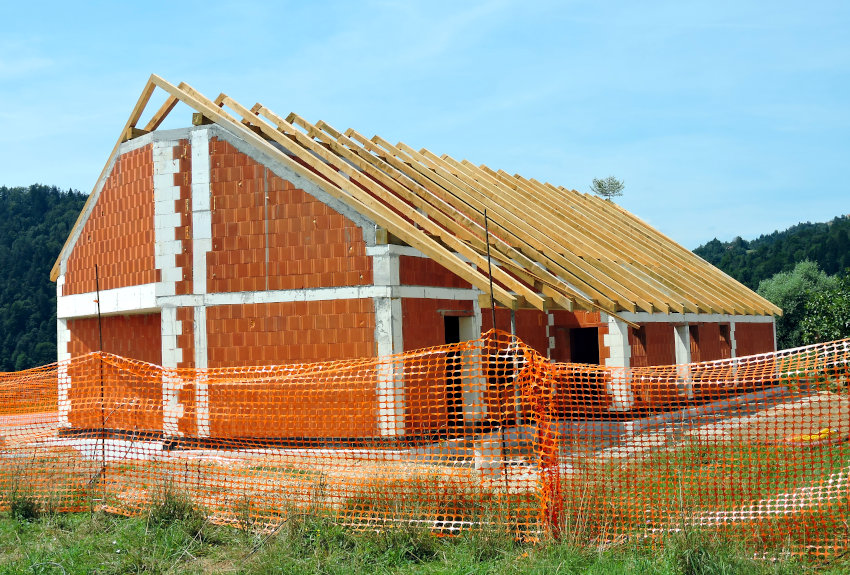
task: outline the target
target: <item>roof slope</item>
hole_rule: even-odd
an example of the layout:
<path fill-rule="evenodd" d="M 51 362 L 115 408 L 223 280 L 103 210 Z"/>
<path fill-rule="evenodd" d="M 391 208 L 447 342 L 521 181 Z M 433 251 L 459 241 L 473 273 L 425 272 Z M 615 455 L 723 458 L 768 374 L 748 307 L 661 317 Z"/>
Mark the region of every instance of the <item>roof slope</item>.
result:
<path fill-rule="evenodd" d="M 223 93 L 212 101 L 184 83 L 175 86 L 152 74 L 132 112 L 106 167 L 124 140 L 155 130 L 179 101 L 261 149 L 383 227 L 396 238 L 418 249 L 489 295 L 488 248 L 490 252 L 494 298 L 500 304 L 514 309 L 521 307 L 601 310 L 614 314 L 618 312 L 709 313 L 760 315 L 782 314 L 780 309 L 617 205 L 598 197 L 432 153 L 425 149 L 416 150 L 402 143 L 393 145 L 376 135 L 369 139 L 351 129 L 343 133 L 323 122 L 311 123 L 292 113 L 284 119 L 260 104 L 248 109 Z M 156 87 L 166 91 L 167 99 L 142 130 L 136 126 Z M 66 243 L 50 276 L 55 280 L 70 245 Z"/>

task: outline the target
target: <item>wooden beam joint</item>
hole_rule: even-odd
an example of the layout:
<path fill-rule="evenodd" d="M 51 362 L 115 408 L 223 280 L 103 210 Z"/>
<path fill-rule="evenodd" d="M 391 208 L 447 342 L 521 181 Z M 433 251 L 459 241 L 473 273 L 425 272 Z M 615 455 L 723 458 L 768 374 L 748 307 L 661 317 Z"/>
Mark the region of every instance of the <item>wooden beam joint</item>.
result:
<path fill-rule="evenodd" d="M 192 125 L 195 126 L 209 125 L 215 122 L 209 118 L 201 113 L 196 112 L 192 114 Z"/>
<path fill-rule="evenodd" d="M 125 130 L 125 131 L 122 137 L 122 142 L 128 141 L 144 135 L 151 132 L 147 130 L 131 126 Z"/>

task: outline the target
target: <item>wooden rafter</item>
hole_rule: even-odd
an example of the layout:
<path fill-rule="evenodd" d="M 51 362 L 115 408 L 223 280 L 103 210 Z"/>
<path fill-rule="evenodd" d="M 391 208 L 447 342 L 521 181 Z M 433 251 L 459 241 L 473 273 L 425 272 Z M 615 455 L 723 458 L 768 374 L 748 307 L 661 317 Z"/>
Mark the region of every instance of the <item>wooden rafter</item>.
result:
<path fill-rule="evenodd" d="M 487 294 L 490 288 L 486 272 L 488 243 L 493 263 L 494 294 L 500 304 L 513 309 L 527 305 L 542 310 L 551 308 L 600 310 L 616 316 L 621 310 L 670 313 L 781 314 L 781 310 L 617 205 L 596 197 L 436 154 L 400 143 L 393 145 L 378 136 L 369 139 L 352 130 L 340 133 L 325 122 L 310 123 L 293 113 L 284 118 L 259 104 L 249 109 L 223 93 L 212 101 L 185 83 L 175 86 L 152 74 L 141 93 L 97 182 L 103 180 L 123 141 L 157 129 L 180 101 L 188 105 L 206 122 L 217 123 L 314 184 Z M 137 124 L 157 87 L 166 93 L 165 100 L 142 129 Z M 71 234 L 50 274 L 56 280 L 61 260 L 72 247 L 76 233 Z M 74 228 L 81 226 L 95 198 L 93 193 Z M 485 234 L 484 212 L 489 218 L 489 236 Z"/>

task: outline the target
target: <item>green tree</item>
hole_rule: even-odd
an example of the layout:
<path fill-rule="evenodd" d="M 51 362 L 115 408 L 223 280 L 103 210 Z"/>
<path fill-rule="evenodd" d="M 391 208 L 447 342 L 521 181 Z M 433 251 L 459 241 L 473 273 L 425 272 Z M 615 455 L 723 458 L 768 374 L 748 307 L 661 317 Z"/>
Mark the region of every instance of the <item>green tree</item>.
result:
<path fill-rule="evenodd" d="M 610 201 L 612 197 L 622 196 L 622 191 L 624 188 L 624 183 L 613 176 L 602 179 L 598 179 L 594 178 L 590 187 L 590 190 L 594 193 Z"/>
<path fill-rule="evenodd" d="M 801 325 L 803 343 L 807 344 L 831 341 L 850 337 L 850 269 L 841 277 L 833 285 L 813 295 L 806 303 L 805 315 Z"/>
<path fill-rule="evenodd" d="M 806 315 L 807 302 L 816 295 L 834 288 L 838 281 L 837 276 L 829 276 L 821 270 L 816 263 L 806 260 L 797 264 L 792 271 L 778 273 L 766 280 L 761 281 L 758 288 L 758 293 L 776 305 L 783 309 L 783 316 L 777 318 L 776 327 L 777 345 L 778 349 L 786 349 L 804 345 L 802 323 Z"/>
<path fill-rule="evenodd" d="M 49 278 L 51 268 L 86 200 L 86 196 L 80 193 L 37 184 L 27 187 L 8 188 L 0 186 L 0 283 L 0 371 L 16 371 L 56 361 L 56 286 Z"/>
<path fill-rule="evenodd" d="M 801 223 L 782 231 L 778 231 L 747 241 L 738 237 L 727 243 L 715 239 L 695 249 L 694 253 L 754 290 L 761 281 L 779 272 L 790 272 L 797 263 L 807 259 L 817 263 L 825 273 L 831 275 L 838 274 L 850 265 L 850 216 L 839 216 L 828 222 L 820 223 Z"/>

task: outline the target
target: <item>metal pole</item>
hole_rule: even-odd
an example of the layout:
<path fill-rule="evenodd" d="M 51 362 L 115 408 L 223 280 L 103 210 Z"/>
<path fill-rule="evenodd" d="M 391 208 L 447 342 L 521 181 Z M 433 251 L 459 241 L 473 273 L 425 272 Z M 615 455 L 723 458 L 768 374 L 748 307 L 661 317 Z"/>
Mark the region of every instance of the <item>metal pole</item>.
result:
<path fill-rule="evenodd" d="M 497 388 L 499 407 L 499 429 L 502 463 L 503 479 L 505 494 L 504 494 L 508 518 L 508 522 L 511 523 L 511 513 L 506 459 L 507 455 L 505 435 L 505 414 L 504 395 L 501 390 Z M 491 303 L 491 308 L 492 328 L 496 330 L 496 320 L 492 273 L 492 267 L 490 249 L 490 244 L 488 218 L 486 209 L 484 210 L 485 232 L 485 236 L 487 247 L 487 253 L 488 273 Z M 498 374 L 499 368 L 499 360 L 498 353 L 495 354 L 495 367 Z"/>
<path fill-rule="evenodd" d="M 496 330 L 496 321 L 495 306 L 492 273 L 492 269 L 490 249 L 489 229 L 487 211 L 485 208 L 484 212 L 485 232 L 485 236 L 487 247 L 487 253 L 488 273 L 490 293 L 491 303 L 491 308 L 492 328 Z"/>
<path fill-rule="evenodd" d="M 103 372 L 103 348 L 102 325 L 99 284 L 99 273 L 97 264 L 95 264 L 96 296 L 99 339 L 99 359 L 100 381 L 100 396 L 101 428 L 100 432 L 101 438 L 101 479 L 103 491 L 101 501 L 105 505 L 105 487 L 106 483 L 105 478 L 106 465 L 105 444 L 105 437 L 106 433 L 105 428 L 106 421 L 105 410 L 105 396 Z"/>

